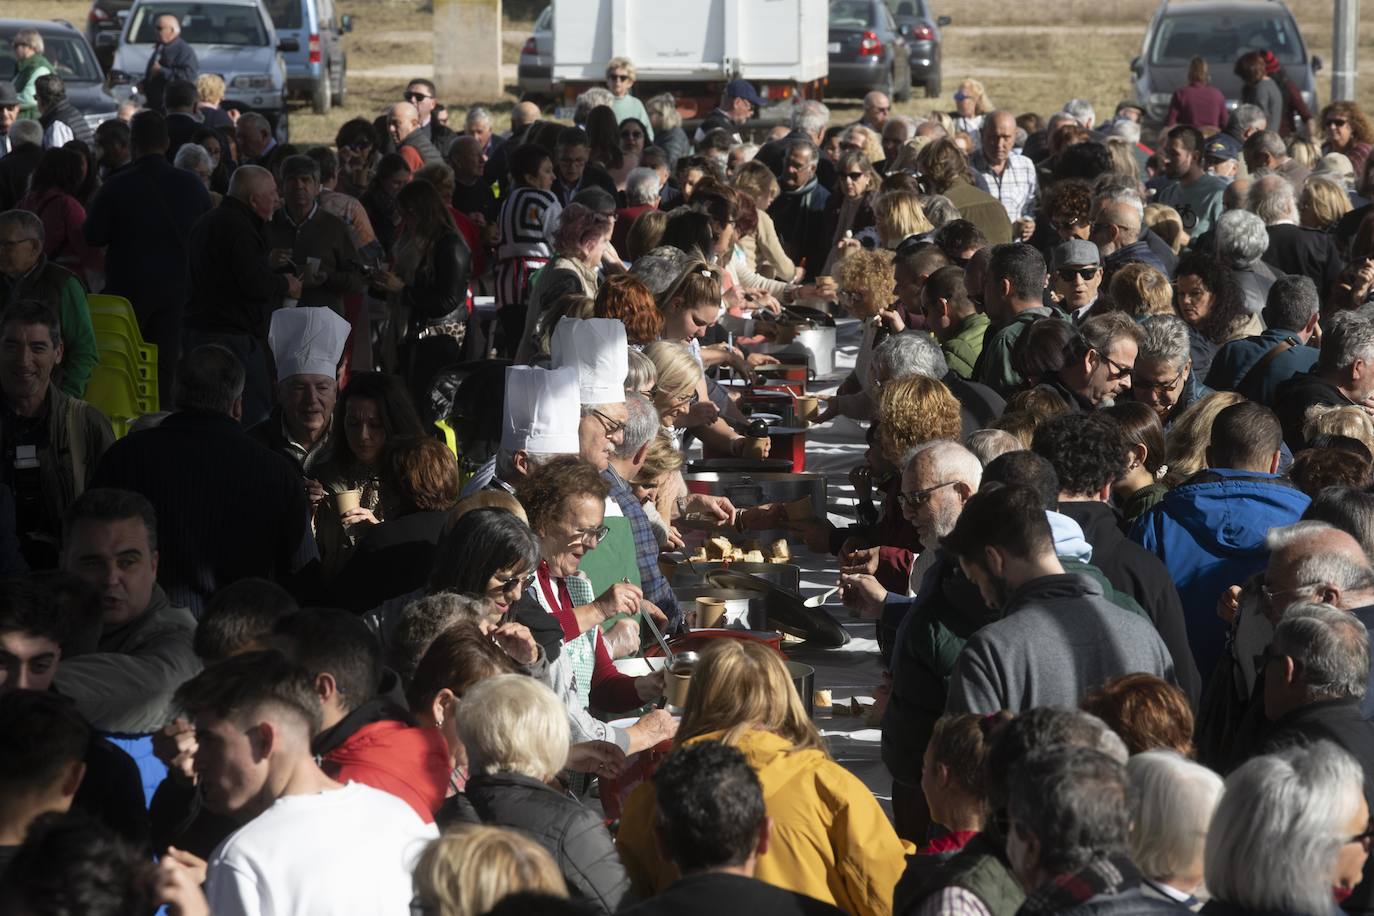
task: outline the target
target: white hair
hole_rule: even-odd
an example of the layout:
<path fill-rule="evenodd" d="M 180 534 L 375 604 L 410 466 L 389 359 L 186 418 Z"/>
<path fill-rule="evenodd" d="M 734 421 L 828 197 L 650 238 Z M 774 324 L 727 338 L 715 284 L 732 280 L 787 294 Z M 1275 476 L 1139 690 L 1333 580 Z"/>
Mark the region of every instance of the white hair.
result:
<path fill-rule="evenodd" d="M 1217 251 L 1220 258 L 1235 268 L 1248 268 L 1262 257 L 1269 245 L 1269 238 L 1264 220 L 1258 215 L 1247 210 L 1230 210 L 1221 214 L 1217 222 Z"/>
<path fill-rule="evenodd" d="M 522 674 L 506 674 L 487 679 L 469 689 L 456 712 L 457 730 L 469 757 L 471 772 L 489 774 L 509 772 L 546 782 L 562 770 L 567 760 L 570 743 L 570 729 L 567 709 L 557 695 L 540 681 Z"/>
<path fill-rule="evenodd" d="M 1085 128 L 1091 128 L 1095 120 L 1095 110 L 1091 103 L 1081 98 L 1072 98 L 1064 104 L 1062 111 Z"/>
<path fill-rule="evenodd" d="M 1024 450 L 1024 446 L 1019 439 L 1005 430 L 985 428 L 977 430 L 969 435 L 965 441 L 966 446 L 980 461 L 985 466 L 1000 455 L 1010 452 Z"/>
<path fill-rule="evenodd" d="M 1285 610 L 1275 630 L 1273 644 L 1276 649 L 1294 660 L 1300 671 L 1302 685 L 1309 699 L 1364 699 L 1370 668 L 1370 650 L 1368 633 L 1362 622 L 1351 613 L 1323 603 L 1306 603 L 1291 606 Z M 1367 584 L 1369 571 L 1366 563 L 1362 573 Z M 1345 565 L 1356 566 L 1347 559 Z"/>
<path fill-rule="evenodd" d="M 1254 181 L 1247 196 L 1247 209 L 1262 219 L 1267 227 L 1285 220 L 1296 220 L 1298 213 L 1296 195 L 1290 182 L 1278 175 L 1267 175 Z"/>
<path fill-rule="evenodd" d="M 647 112 L 652 120 L 654 115 L 658 116 L 661 128 L 665 130 L 670 130 L 681 125 L 681 116 L 677 109 L 675 98 L 669 93 L 663 93 L 647 99 L 644 103 Z"/>
<path fill-rule="evenodd" d="M 484 106 L 474 106 L 467 111 L 465 119 L 465 125 L 470 128 L 475 125 L 482 124 L 491 125 L 492 119 L 489 111 Z"/>
<path fill-rule="evenodd" d="M 651 204 L 658 200 L 662 187 L 661 180 L 656 170 L 644 167 L 636 167 L 630 171 L 626 179 L 626 186 L 625 191 L 627 200 L 630 205 L 644 205 Z"/>
<path fill-rule="evenodd" d="M 983 464 L 973 452 L 959 442 L 948 439 L 929 440 L 917 446 L 910 455 L 907 462 L 908 468 L 920 455 L 929 454 L 929 459 L 939 471 L 941 477 L 968 484 L 975 491 L 980 487 L 983 471 Z"/>
<path fill-rule="evenodd" d="M 25 144 L 41 145 L 44 131 L 43 125 L 37 120 L 25 118 L 17 121 L 11 125 L 9 132 L 12 146 L 16 148 Z"/>
<path fill-rule="evenodd" d="M 807 100 L 799 104 L 794 110 L 792 119 L 793 127 L 814 135 L 822 134 L 828 125 L 830 117 L 830 111 L 823 103 L 813 100 Z"/>
<path fill-rule="evenodd" d="M 179 148 L 174 158 L 174 167 L 182 169 L 193 170 L 199 166 L 209 169 L 213 169 L 213 161 L 207 150 L 201 145 L 194 143 L 186 143 Z"/>
<path fill-rule="evenodd" d="M 1139 123 L 1127 118 L 1119 118 L 1113 122 L 1109 131 L 1109 136 L 1123 139 L 1132 144 L 1139 143 L 1141 136 L 1141 128 Z"/>
<path fill-rule="evenodd" d="M 947 362 L 941 349 L 928 333 L 905 332 L 888 338 L 873 351 L 870 372 L 873 378 L 886 383 L 914 375 L 919 375 L 941 381 L 949 371 Z"/>
<path fill-rule="evenodd" d="M 1190 340 L 1188 326 L 1182 319 L 1174 315 L 1149 315 L 1139 322 L 1142 334 L 1139 341 L 1137 361 L 1144 359 L 1161 360 L 1174 370 L 1182 370 L 1190 358 Z"/>
<path fill-rule="evenodd" d="M 1131 791 L 1132 808 L 1130 846 L 1130 857 L 1146 877 L 1160 881 L 1195 872 L 1202 863 L 1209 823 L 1224 791 L 1224 782 L 1216 773 L 1169 750 L 1151 750 L 1132 756 L 1126 765 Z"/>
<path fill-rule="evenodd" d="M 1244 910 L 1301 913 L 1326 913 L 1332 911 L 1331 876 L 1339 850 L 1348 839 L 1347 826 L 1359 804 L 1364 780 L 1362 769 L 1351 755 L 1327 740 L 1251 758 L 1231 774 L 1210 825 L 1205 848 L 1205 880 L 1212 897 Z"/>
<path fill-rule="evenodd" d="M 1318 370 L 1343 370 L 1353 366 L 1356 361 L 1374 362 L 1374 314 L 1364 308 L 1357 310 L 1347 310 L 1338 312 L 1328 320 L 1323 321 L 1324 333 L 1318 362 Z"/>

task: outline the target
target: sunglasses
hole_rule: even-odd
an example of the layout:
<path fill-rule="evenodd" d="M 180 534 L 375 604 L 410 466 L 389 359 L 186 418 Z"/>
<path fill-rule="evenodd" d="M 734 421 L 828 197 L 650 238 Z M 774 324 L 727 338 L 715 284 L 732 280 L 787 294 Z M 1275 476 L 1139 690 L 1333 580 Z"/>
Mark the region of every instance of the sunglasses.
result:
<path fill-rule="evenodd" d="M 849 172 L 841 173 L 840 177 L 852 181 L 857 181 L 864 177 L 865 173 L 861 171 L 853 171 Z"/>
<path fill-rule="evenodd" d="M 416 92 L 408 92 L 403 96 L 406 101 L 417 102 L 435 98 L 435 96 Z"/>
<path fill-rule="evenodd" d="M 1326 128 L 1334 127 L 1339 128 L 1344 127 L 1348 123 L 1347 119 L 1341 118 L 1332 118 L 1324 121 Z"/>
<path fill-rule="evenodd" d="M 1061 268 L 1057 270 L 1058 277 L 1067 282 L 1073 282 L 1077 277 L 1085 281 L 1090 281 L 1098 272 L 1100 268 L 1094 267 L 1086 267 L 1084 268 Z"/>
<path fill-rule="evenodd" d="M 956 102 L 963 101 L 971 97 L 969 95 L 961 91 L 956 91 L 953 97 Z"/>
<path fill-rule="evenodd" d="M 1114 381 L 1130 376 L 1133 371 L 1133 367 L 1117 362 L 1109 357 L 1100 350 L 1093 348 L 1093 352 L 1096 352 L 1107 365 L 1109 369 L 1107 376 L 1108 380 Z"/>
<path fill-rule="evenodd" d="M 630 81 L 631 78 L 626 74 L 609 74 L 607 77 L 608 81 L 615 82 L 625 82 Z"/>

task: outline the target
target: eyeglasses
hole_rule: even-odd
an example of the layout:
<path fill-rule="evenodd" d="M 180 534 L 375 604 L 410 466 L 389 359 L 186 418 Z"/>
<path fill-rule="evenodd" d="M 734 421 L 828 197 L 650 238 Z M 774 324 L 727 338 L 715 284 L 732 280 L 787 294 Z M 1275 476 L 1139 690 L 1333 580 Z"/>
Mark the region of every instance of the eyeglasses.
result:
<path fill-rule="evenodd" d="M 1296 594 L 1313 589 L 1321 583 L 1308 583 L 1296 587 L 1274 591 L 1270 589 L 1267 585 L 1261 585 L 1260 592 L 1264 601 L 1271 606 L 1274 606 L 1276 600 L 1279 596 Z"/>
<path fill-rule="evenodd" d="M 607 74 L 607 80 L 613 82 L 625 82 L 630 81 L 631 77 L 627 74 L 617 73 Z"/>
<path fill-rule="evenodd" d="M 1374 845 L 1374 822 L 1371 822 L 1362 833 L 1356 835 L 1346 839 L 1345 844 L 1361 844 L 1367 852 L 1371 850 L 1371 845 Z"/>
<path fill-rule="evenodd" d="M 571 539 L 575 543 L 580 541 L 590 547 L 594 547 L 609 534 L 610 528 L 604 524 L 593 528 L 575 530 Z"/>
<path fill-rule="evenodd" d="M 501 579 L 495 579 L 496 585 L 487 591 L 492 592 L 499 592 L 503 594 L 512 594 L 519 589 L 527 588 L 533 583 L 535 576 L 532 572 Z"/>
<path fill-rule="evenodd" d="M 1109 367 L 1108 380 L 1116 380 L 1124 378 L 1130 375 L 1133 371 L 1133 366 L 1122 364 L 1113 360 L 1100 350 L 1093 348 L 1093 352 L 1096 352 L 1099 356 Z"/>
<path fill-rule="evenodd" d="M 907 507 L 914 509 L 924 505 L 931 499 L 934 492 L 942 488 L 956 484 L 959 481 L 948 481 L 918 491 L 898 493 L 898 500 Z"/>
<path fill-rule="evenodd" d="M 865 176 L 865 173 L 861 171 L 853 171 L 849 172 L 841 173 L 840 177 L 852 181 L 857 181 L 861 179 Z"/>
<path fill-rule="evenodd" d="M 1066 220 L 1052 221 L 1051 224 L 1052 228 L 1062 232 L 1070 232 L 1074 229 L 1084 224 L 1084 220 L 1078 217 L 1074 217 Z"/>
<path fill-rule="evenodd" d="M 1084 268 L 1061 268 L 1057 270 L 1058 277 L 1067 282 L 1071 282 L 1076 278 L 1080 278 L 1085 281 L 1091 281 L 1097 274 L 1100 268 L 1096 267 L 1086 267 Z"/>
<path fill-rule="evenodd" d="M 404 95 L 404 99 L 413 103 L 421 101 L 435 98 L 435 95 L 428 95 L 417 92 L 406 92 Z"/>
<path fill-rule="evenodd" d="M 625 429 L 627 423 L 616 420 L 608 416 L 599 410 L 592 408 L 588 412 L 597 418 L 602 425 L 606 436 L 609 437 L 621 432 Z"/>
<path fill-rule="evenodd" d="M 678 396 L 671 395 L 662 389 L 656 387 L 652 389 L 655 396 L 663 397 L 673 407 L 679 407 L 691 401 L 694 396 L 694 392 L 689 392 L 685 394 Z"/>
<path fill-rule="evenodd" d="M 1326 120 L 1324 123 L 1325 127 L 1330 128 L 1334 127 L 1339 128 L 1344 127 L 1348 123 L 1347 119 L 1341 118 L 1332 118 Z"/>
<path fill-rule="evenodd" d="M 1143 380 L 1132 371 L 1132 386 L 1138 392 L 1155 392 L 1161 395 L 1171 394 L 1179 387 L 1182 377 L 1189 366 L 1185 365 L 1171 381 L 1163 382 L 1151 382 Z"/>

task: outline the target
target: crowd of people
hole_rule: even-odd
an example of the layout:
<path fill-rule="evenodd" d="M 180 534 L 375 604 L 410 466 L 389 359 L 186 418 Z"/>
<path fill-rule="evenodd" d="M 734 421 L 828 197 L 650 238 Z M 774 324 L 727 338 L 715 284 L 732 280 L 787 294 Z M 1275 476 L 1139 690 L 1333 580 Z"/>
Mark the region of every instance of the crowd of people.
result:
<path fill-rule="evenodd" d="M 756 123 L 766 100 L 739 79 L 690 133 L 671 94 L 638 99 L 634 62 L 616 57 L 565 124 L 520 101 L 504 134 L 483 106 L 450 117 L 429 80 L 414 79 L 382 117 L 345 122 L 332 146 L 292 147 L 261 114 L 222 108 L 223 82 L 199 72 L 174 15 L 163 15 L 139 104 L 90 131 L 30 31 L 15 36 L 20 84 L 0 88 L 0 914 L 359 914 L 770 913 L 930 916 L 1374 913 L 1370 635 L 1374 609 L 1374 129 L 1353 101 L 1333 101 L 1315 117 L 1267 51 L 1240 58 L 1245 98 L 1231 111 L 1196 59 L 1156 140 L 1129 101 L 1103 120 L 1080 98 L 1048 117 L 996 107 L 975 79 L 959 85 L 955 110 L 909 118 L 876 91 L 845 125 L 819 100 L 796 100 L 783 126 Z M 885 683 L 875 692 L 891 810 L 831 753 L 778 650 L 751 638 L 714 640 L 671 711 L 664 671 L 617 664 L 698 622 L 669 583 L 677 549 L 782 530 L 838 569 L 843 605 L 874 627 Z M 687 490 L 689 455 L 756 461 L 772 446 L 739 397 L 791 336 L 835 309 L 858 322 L 855 364 L 814 418 L 866 441 L 852 503 L 820 518 Z M 161 405 L 120 436 L 86 391 L 108 357 L 87 296 L 126 298 L 142 339 L 158 347 L 152 387 Z"/>

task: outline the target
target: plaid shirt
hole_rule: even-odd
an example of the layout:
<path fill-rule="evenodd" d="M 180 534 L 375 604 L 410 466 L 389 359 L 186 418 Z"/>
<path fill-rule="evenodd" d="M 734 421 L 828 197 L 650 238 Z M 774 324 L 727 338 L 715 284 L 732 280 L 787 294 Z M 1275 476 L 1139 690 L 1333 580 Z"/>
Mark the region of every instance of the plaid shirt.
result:
<path fill-rule="evenodd" d="M 977 177 L 979 186 L 1001 202 L 1010 220 L 1015 222 L 1032 211 L 1037 191 L 1038 181 L 1035 165 L 1029 158 L 1012 152 L 1000 176 L 989 170 L 981 148 L 975 151 L 970 160 Z"/>
<path fill-rule="evenodd" d="M 657 560 L 660 548 L 652 527 L 643 508 L 630 487 L 612 467 L 602 473 L 610 486 L 610 494 L 616 501 L 630 525 L 636 552 L 636 561 L 640 572 L 642 589 L 645 598 L 657 606 L 668 618 L 670 631 L 678 629 L 682 615 L 673 591 L 658 567 Z"/>

